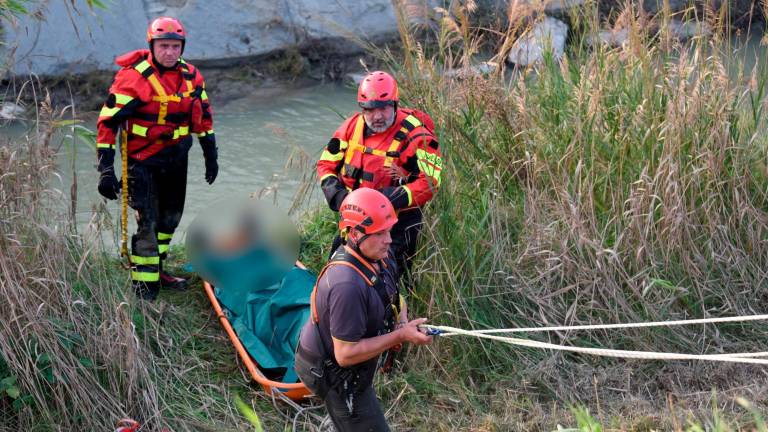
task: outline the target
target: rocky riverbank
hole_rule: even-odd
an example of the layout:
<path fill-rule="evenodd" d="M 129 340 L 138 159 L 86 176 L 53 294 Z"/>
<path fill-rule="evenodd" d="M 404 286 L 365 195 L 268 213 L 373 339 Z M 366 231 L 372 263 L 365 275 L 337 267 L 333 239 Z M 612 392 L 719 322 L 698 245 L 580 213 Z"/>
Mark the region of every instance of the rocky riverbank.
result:
<path fill-rule="evenodd" d="M 13 22 L 4 21 L 2 34 L 8 61 L 0 88 L 6 102 L 17 96 L 22 107 L 40 97 L 23 84 L 31 80 L 40 88 L 49 89 L 54 106 L 63 106 L 75 102 L 81 111 L 98 110 L 116 67 L 113 63 L 114 55 L 145 46 L 142 29 L 151 17 L 159 15 L 176 15 L 188 26 L 189 42 L 184 56 L 203 70 L 211 94 L 218 105 L 245 95 L 272 91 L 285 85 L 299 86 L 320 81 L 339 81 L 349 74 L 361 72 L 360 60 L 375 66 L 375 60 L 365 53 L 364 42 L 387 44 L 396 52 L 399 48 L 395 3 L 408 23 L 435 29 L 444 17 L 454 15 L 454 10 L 439 9 L 439 0 L 390 0 L 340 1 L 331 6 L 312 0 L 273 2 L 255 1 L 246 9 L 233 0 L 217 3 L 217 14 L 212 14 L 202 2 L 191 0 L 120 0 L 110 3 L 106 9 L 89 10 L 83 0 L 71 2 L 44 2 L 28 16 L 20 17 Z M 470 18 L 482 26 L 504 28 L 512 15 L 524 13 L 532 17 L 546 15 L 529 35 L 517 41 L 506 59 L 510 64 L 526 66 L 540 60 L 543 40 L 551 36 L 556 55 L 562 53 L 572 32 L 570 19 L 574 11 L 585 6 L 586 0 L 550 0 L 543 3 L 531 0 L 478 0 Z M 683 12 L 692 5 L 696 17 L 724 16 L 735 30 L 751 28 L 752 22 L 763 19 L 764 11 L 752 1 L 687 0 L 668 0 L 669 11 L 677 14 L 670 24 L 672 36 L 680 40 L 712 33 L 712 28 L 706 24 L 686 20 Z M 606 29 L 590 42 L 621 46 L 627 30 L 621 26 L 625 1 L 599 1 L 600 12 Z M 663 11 L 662 0 L 644 0 L 636 12 L 651 17 Z M 488 40 L 492 51 L 495 42 Z"/>

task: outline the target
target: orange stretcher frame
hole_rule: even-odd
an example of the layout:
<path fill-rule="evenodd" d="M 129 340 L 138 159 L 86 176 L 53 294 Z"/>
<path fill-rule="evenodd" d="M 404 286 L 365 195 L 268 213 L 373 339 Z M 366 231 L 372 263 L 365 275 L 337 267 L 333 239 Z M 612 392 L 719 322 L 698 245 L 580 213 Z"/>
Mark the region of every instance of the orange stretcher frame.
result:
<path fill-rule="evenodd" d="M 230 323 L 214 293 L 213 287 L 208 281 L 203 281 L 204 289 L 215 311 L 220 323 L 227 333 L 239 356 L 248 370 L 251 376 L 268 394 L 279 393 L 295 401 L 302 401 L 313 394 L 303 383 L 284 383 L 271 380 L 265 377 L 240 341 Z"/>

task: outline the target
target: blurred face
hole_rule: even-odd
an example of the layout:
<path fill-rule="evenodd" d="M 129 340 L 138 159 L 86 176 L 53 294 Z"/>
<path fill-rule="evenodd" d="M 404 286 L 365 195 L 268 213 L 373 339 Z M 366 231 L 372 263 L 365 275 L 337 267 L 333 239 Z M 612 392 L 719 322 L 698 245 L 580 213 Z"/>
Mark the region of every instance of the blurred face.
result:
<path fill-rule="evenodd" d="M 153 54 L 156 61 L 163 66 L 169 68 L 175 66 L 181 56 L 182 48 L 182 42 L 178 40 L 161 39 L 153 41 Z"/>
<path fill-rule="evenodd" d="M 385 131 L 393 124 L 395 117 L 395 110 L 393 106 L 386 106 L 381 108 L 363 108 L 362 111 L 366 124 L 374 133 L 380 133 Z"/>
<path fill-rule="evenodd" d="M 392 242 L 390 233 L 391 229 L 389 229 L 367 236 L 362 242 L 358 244 L 360 251 L 364 256 L 370 260 L 375 261 L 381 260 L 387 256 L 389 248 Z"/>

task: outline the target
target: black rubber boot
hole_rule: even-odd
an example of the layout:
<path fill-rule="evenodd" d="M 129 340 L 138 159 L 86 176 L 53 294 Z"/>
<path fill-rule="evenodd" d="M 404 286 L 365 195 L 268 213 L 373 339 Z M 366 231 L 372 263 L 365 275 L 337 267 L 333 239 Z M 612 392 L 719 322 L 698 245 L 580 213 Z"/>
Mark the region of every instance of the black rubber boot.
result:
<path fill-rule="evenodd" d="M 160 287 L 158 282 L 149 282 L 133 281 L 132 285 L 134 292 L 138 298 L 144 300 L 152 302 L 157 298 L 159 291 Z"/>

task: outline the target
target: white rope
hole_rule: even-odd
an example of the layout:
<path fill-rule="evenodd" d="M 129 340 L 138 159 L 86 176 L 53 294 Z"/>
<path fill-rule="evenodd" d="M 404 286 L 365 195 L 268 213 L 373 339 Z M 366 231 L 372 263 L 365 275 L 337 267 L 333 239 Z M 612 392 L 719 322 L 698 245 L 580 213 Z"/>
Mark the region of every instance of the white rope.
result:
<path fill-rule="evenodd" d="M 768 356 L 767 352 L 720 354 L 689 354 L 661 352 L 622 350 L 568 346 L 511 337 L 496 336 L 488 333 L 497 332 L 510 332 L 568 330 L 606 328 L 621 328 L 648 327 L 670 325 L 697 324 L 720 322 L 751 321 L 763 319 L 768 319 L 768 315 L 755 315 L 753 316 L 703 319 L 676 321 L 624 324 L 594 325 L 566 327 L 546 327 L 527 329 L 497 329 L 470 331 L 454 327 L 425 324 L 421 327 L 441 331 L 440 336 L 455 335 L 462 335 L 494 340 L 520 346 L 573 352 L 607 357 L 637 359 L 654 360 L 698 360 L 768 365 L 768 359 L 753 358 Z"/>
<path fill-rule="evenodd" d="M 505 333 L 555 331 L 584 330 L 612 329 L 627 328 L 641 328 L 667 326 L 702 324 L 732 322 L 741 322 L 763 320 L 768 320 L 768 314 L 756 315 L 726 317 L 665 321 L 648 322 L 640 323 L 608 324 L 569 326 L 534 327 L 522 328 L 490 329 L 468 331 L 463 329 L 462 332 L 468 332 L 474 334 L 484 334 Z M 460 334 L 467 334 L 450 331 L 439 335 L 445 337 Z M 438 328 L 434 326 L 426 325 L 428 328 Z"/>

